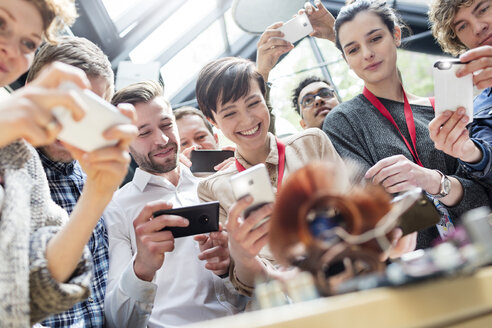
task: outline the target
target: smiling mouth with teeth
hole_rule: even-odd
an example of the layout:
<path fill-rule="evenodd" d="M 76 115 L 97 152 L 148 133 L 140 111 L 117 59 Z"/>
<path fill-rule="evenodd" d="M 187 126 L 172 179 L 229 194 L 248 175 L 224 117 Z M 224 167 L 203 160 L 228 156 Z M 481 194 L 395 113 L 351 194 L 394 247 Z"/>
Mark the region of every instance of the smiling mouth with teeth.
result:
<path fill-rule="evenodd" d="M 244 131 L 240 131 L 239 134 L 247 136 L 255 134 L 258 130 L 260 126 L 260 124 L 257 125 L 253 128 L 249 130 Z"/>

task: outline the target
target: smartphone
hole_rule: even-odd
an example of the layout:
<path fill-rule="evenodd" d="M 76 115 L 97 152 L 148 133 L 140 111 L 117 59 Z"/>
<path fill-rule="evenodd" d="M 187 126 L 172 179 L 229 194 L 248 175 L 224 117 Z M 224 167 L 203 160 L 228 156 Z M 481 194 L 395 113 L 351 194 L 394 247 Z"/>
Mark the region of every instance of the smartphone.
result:
<path fill-rule="evenodd" d="M 393 207 L 397 206 L 398 208 L 397 212 L 399 212 L 398 226 L 402 229 L 403 235 L 405 235 L 431 227 L 439 223 L 440 221 L 440 215 L 433 203 L 420 188 L 416 188 L 395 197 L 392 201 Z"/>
<path fill-rule="evenodd" d="M 73 83 L 69 82 L 65 82 L 58 88 L 65 91 L 74 91 L 76 96 L 80 101 L 82 106 L 85 111 L 85 116 L 78 122 L 74 120 L 70 111 L 63 107 L 59 107 L 53 108 L 53 114 L 62 126 L 61 131 L 57 137 L 58 139 L 87 152 L 108 146 L 112 146 L 116 144 L 118 140 L 108 140 L 103 137 L 103 132 L 115 125 L 132 123 L 130 119 L 119 112 L 116 107 L 104 100 L 88 89 L 81 89 Z"/>
<path fill-rule="evenodd" d="M 234 175 L 230 178 L 233 194 L 236 200 L 238 200 L 248 195 L 253 196 L 253 203 L 243 212 L 243 217 L 247 218 L 251 212 L 256 210 L 266 204 L 274 202 L 275 196 L 273 189 L 270 183 L 270 178 L 267 170 L 264 164 L 258 164 Z M 261 225 L 269 219 L 269 216 L 256 225 L 253 229 L 254 229 Z"/>
<path fill-rule="evenodd" d="M 215 172 L 214 167 L 222 162 L 227 159 L 234 156 L 234 151 L 228 150 L 192 150 L 190 158 L 192 165 L 190 169 L 192 173 L 202 173 Z"/>
<path fill-rule="evenodd" d="M 160 231 L 171 231 L 174 237 L 177 238 L 189 236 L 211 232 L 219 230 L 219 201 L 214 201 L 191 206 L 158 211 L 153 213 L 153 217 L 167 214 L 168 215 L 175 215 L 183 217 L 189 220 L 189 225 L 186 227 L 165 227 Z"/>
<path fill-rule="evenodd" d="M 294 43 L 313 32 L 313 29 L 308 17 L 304 12 L 302 15 L 297 15 L 285 23 L 281 27 L 277 28 L 284 33 L 283 39 L 289 42 Z"/>
<path fill-rule="evenodd" d="M 459 59 L 447 59 L 445 60 L 439 60 L 435 62 L 433 68 L 435 100 L 435 112 L 436 116 L 446 110 L 456 111 L 460 107 L 464 107 L 469 118 L 470 123 L 473 119 L 473 78 L 471 74 L 458 78 L 455 74 L 457 70 L 465 65 L 465 63 L 460 62 Z"/>

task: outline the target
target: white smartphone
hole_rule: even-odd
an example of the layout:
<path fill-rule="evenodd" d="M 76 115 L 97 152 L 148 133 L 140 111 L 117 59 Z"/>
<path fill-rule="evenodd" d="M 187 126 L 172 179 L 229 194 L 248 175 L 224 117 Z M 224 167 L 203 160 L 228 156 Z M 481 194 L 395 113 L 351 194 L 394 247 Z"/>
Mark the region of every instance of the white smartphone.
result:
<path fill-rule="evenodd" d="M 238 200 L 248 195 L 253 196 L 253 203 L 243 212 L 243 217 L 247 218 L 251 212 L 266 204 L 274 202 L 275 196 L 270 182 L 270 178 L 267 170 L 264 164 L 258 164 L 234 175 L 230 178 L 233 194 L 236 200 Z M 261 225 L 269 219 L 269 216 L 256 225 L 254 229 Z"/>
<path fill-rule="evenodd" d="M 74 90 L 85 111 L 85 116 L 78 122 L 74 120 L 70 111 L 63 107 L 57 107 L 53 109 L 53 114 L 63 127 L 57 138 L 84 151 L 89 152 L 103 147 L 115 145 L 117 141 L 113 140 L 108 140 L 103 137 L 103 132 L 114 125 L 131 123 L 130 119 L 119 112 L 117 108 L 104 100 L 88 89 L 83 90 L 71 82 L 65 82 L 60 87 L 61 90 Z"/>
<path fill-rule="evenodd" d="M 469 118 L 470 123 L 473 119 L 473 84 L 472 73 L 460 78 L 456 77 L 456 71 L 465 64 L 456 59 L 447 59 L 445 60 L 439 60 L 435 62 L 433 67 L 435 102 L 435 112 L 436 116 L 446 110 L 456 111 L 460 107 L 464 107 Z"/>
<path fill-rule="evenodd" d="M 302 15 L 298 15 L 288 21 L 277 29 L 281 31 L 285 34 L 284 35 L 283 39 L 289 42 L 294 43 L 313 32 L 313 29 L 308 17 L 304 12 Z"/>

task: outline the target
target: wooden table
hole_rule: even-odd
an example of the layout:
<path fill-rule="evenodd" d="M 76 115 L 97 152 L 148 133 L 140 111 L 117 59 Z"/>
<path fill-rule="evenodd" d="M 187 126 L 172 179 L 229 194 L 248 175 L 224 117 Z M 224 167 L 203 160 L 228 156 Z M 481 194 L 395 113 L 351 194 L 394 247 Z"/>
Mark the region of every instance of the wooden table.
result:
<path fill-rule="evenodd" d="M 190 328 L 223 327 L 280 327 L 285 328 L 304 327 L 308 328 L 351 327 L 450 327 L 454 328 L 463 327 L 492 327 L 492 266 L 478 270 L 473 275 L 448 278 L 442 278 L 397 288 L 381 288 L 347 294 L 269 309 L 241 314 L 224 318 L 197 323 L 186 327 Z"/>

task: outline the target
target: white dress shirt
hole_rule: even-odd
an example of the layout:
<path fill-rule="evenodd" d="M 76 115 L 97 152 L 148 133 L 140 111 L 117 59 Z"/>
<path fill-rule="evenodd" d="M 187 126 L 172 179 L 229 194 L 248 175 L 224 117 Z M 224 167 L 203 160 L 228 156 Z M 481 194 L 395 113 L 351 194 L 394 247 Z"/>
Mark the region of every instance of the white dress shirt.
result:
<path fill-rule="evenodd" d="M 181 164 L 179 184 L 175 186 L 164 178 L 137 169 L 132 181 L 117 191 L 104 214 L 109 236 L 109 258 L 110 262 L 105 303 L 106 319 L 109 327 L 173 327 L 233 314 L 243 310 L 247 300 L 233 289 L 228 278 L 222 279 L 205 268 L 205 262 L 198 259 L 199 249 L 198 243 L 192 237 L 176 238 L 174 251 L 165 254 L 164 264 L 156 273 L 152 282 L 140 280 L 134 273 L 133 263 L 137 250 L 133 221 L 148 202 L 162 200 L 172 203 L 174 208 L 198 204 L 197 188 L 199 180 L 188 169 Z"/>

